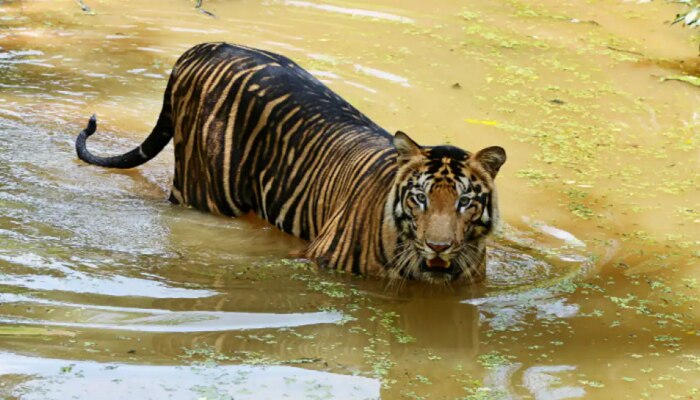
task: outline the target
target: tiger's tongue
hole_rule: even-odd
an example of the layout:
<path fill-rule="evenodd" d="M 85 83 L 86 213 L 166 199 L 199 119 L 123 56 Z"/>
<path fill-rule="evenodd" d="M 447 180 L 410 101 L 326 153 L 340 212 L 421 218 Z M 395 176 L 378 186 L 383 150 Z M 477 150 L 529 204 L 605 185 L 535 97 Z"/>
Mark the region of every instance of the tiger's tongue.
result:
<path fill-rule="evenodd" d="M 446 261 L 438 257 L 429 260 L 427 260 L 427 265 L 432 268 L 447 268 L 448 264 Z"/>

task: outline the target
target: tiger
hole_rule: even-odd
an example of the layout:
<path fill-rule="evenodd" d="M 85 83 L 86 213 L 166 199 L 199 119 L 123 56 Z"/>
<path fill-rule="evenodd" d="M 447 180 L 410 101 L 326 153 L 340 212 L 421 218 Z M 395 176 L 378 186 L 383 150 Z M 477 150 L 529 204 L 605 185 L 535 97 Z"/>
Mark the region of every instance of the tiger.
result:
<path fill-rule="evenodd" d="M 309 243 L 300 255 L 321 267 L 402 282 L 410 280 L 446 285 L 456 282 L 478 282 L 485 278 L 486 239 L 500 220 L 494 179 L 507 157 L 504 149 L 495 145 L 473 153 L 451 145 L 421 146 L 400 130 L 391 135 L 289 58 L 269 51 L 219 42 L 198 44 L 185 52 L 176 62 L 169 77 L 158 122 L 141 145 L 121 155 L 105 157 L 95 155 L 86 148 L 87 138 L 96 132 L 97 122 L 94 114 L 76 139 L 76 155 L 86 163 L 109 168 L 134 168 L 154 158 L 173 138 L 175 162 L 169 202 L 228 217 L 238 217 L 251 212 L 283 231 Z"/>

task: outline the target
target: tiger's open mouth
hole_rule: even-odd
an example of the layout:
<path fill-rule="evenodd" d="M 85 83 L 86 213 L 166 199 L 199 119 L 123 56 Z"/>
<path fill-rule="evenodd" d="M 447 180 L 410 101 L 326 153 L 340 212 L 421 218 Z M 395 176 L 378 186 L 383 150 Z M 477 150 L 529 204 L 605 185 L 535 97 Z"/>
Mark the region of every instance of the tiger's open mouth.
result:
<path fill-rule="evenodd" d="M 434 257 L 434 258 L 427 260 L 426 261 L 426 265 L 430 268 L 434 270 L 441 270 L 447 269 L 450 267 L 450 263 L 439 257 Z"/>
<path fill-rule="evenodd" d="M 422 261 L 420 265 L 420 271 L 423 273 L 427 273 L 435 277 L 445 277 L 449 276 L 452 280 L 457 274 L 457 269 L 453 263 L 446 261 L 439 257 L 434 257 L 434 258 Z"/>

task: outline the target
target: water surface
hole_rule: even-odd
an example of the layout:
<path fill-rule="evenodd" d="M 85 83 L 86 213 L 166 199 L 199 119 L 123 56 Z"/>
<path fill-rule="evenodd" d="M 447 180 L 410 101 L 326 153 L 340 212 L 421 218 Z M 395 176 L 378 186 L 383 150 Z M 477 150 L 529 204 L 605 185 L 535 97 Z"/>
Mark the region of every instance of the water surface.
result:
<path fill-rule="evenodd" d="M 88 1 L 94 15 L 83 12 L 73 1 L 0 1 L 0 394 L 6 398 L 46 399 L 137 398 L 244 398 L 433 399 L 698 398 L 700 385 L 700 272 L 700 92 L 693 86 L 661 78 L 698 71 L 697 48 L 689 31 L 663 24 L 678 12 L 678 5 L 664 3 L 544 1 L 401 2 L 375 1 L 204 1 L 205 14 L 186 1 Z M 305 244 L 252 218 L 226 219 L 171 205 L 166 201 L 173 167 L 172 146 L 143 167 L 126 171 L 105 170 L 83 164 L 74 155 L 73 140 L 93 112 L 99 115 L 99 132 L 89 144 L 96 153 L 118 154 L 141 142 L 155 123 L 169 71 L 179 54 L 196 43 L 223 40 L 279 52 L 295 60 L 388 130 L 402 129 L 423 144 L 451 143 L 473 151 L 493 144 L 507 148 L 509 160 L 497 179 L 504 227 L 491 245 L 486 283 L 447 291 L 409 283 L 402 291 L 388 290 L 384 282 L 321 271 L 286 255 Z"/>

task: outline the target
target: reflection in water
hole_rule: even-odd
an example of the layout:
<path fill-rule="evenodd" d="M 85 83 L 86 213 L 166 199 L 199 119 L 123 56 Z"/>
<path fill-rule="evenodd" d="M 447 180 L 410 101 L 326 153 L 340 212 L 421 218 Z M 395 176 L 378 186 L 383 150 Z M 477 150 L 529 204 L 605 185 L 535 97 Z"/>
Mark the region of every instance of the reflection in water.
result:
<path fill-rule="evenodd" d="M 454 355 L 458 352 L 460 358 L 473 359 L 479 351 L 479 314 L 476 307 L 455 302 L 453 296 L 434 296 L 426 298 L 425 293 L 394 307 L 395 312 L 403 317 L 399 321 L 398 326 L 414 337 L 417 345 L 424 346 L 437 353 Z M 411 352 L 410 347 L 405 352 Z"/>
<path fill-rule="evenodd" d="M 492 328 L 498 330 L 505 330 L 523 326 L 534 313 L 539 319 L 550 319 L 571 318 L 578 314 L 580 307 L 576 304 L 567 304 L 566 299 L 556 298 L 561 295 L 555 291 L 546 289 L 535 289 L 521 293 L 508 295 L 501 295 L 484 298 L 468 299 L 463 302 L 478 307 L 481 312 L 488 316 L 488 320 Z"/>
<path fill-rule="evenodd" d="M 572 373 L 564 373 L 577 370 L 575 366 L 566 365 L 546 366 L 533 366 L 522 371 L 523 363 L 514 363 L 493 368 L 483 382 L 493 389 L 500 396 L 512 400 L 527 398 L 533 398 L 537 400 L 558 400 L 582 398 L 587 394 L 582 386 L 567 386 L 562 384 L 562 378 L 571 377 Z M 521 385 L 530 391 L 530 396 L 520 396 L 515 388 Z"/>
<path fill-rule="evenodd" d="M 404 77 L 391 73 L 374 68 L 372 68 L 357 64 L 354 65 L 355 70 L 360 72 L 377 78 L 386 80 L 395 83 L 399 84 L 406 87 L 410 87 L 408 79 Z"/>
<path fill-rule="evenodd" d="M 66 315 L 80 308 L 79 320 L 66 321 L 47 319 L 36 320 L 22 317 L 0 317 L 0 322 L 8 324 L 37 325 L 93 329 L 102 329 L 147 332 L 207 332 L 244 330 L 270 328 L 294 327 L 310 325 L 336 323 L 342 320 L 342 314 L 330 312 L 300 313 L 285 314 L 201 311 L 186 311 L 180 312 L 158 309 L 146 309 L 75 304 L 56 301 L 45 300 L 9 294 L 0 294 L 0 302 L 5 306 L 10 303 L 41 305 L 53 309 L 62 309 Z M 56 318 L 65 318 L 60 315 Z"/>
<path fill-rule="evenodd" d="M 72 398 L 89 399 L 97 398 L 106 400 L 141 399 L 191 399 L 195 398 L 218 399 L 273 399 L 286 398 L 297 399 L 326 398 L 356 400 L 379 398 L 380 382 L 375 379 L 314 371 L 284 366 L 257 366 L 235 365 L 201 366 L 151 366 L 28 357 L 9 353 L 0 353 L 0 379 L 12 381 L 12 376 L 28 375 L 32 378 L 22 379 L 8 395 L 19 396 L 23 399 L 52 400 L 63 400 Z"/>
<path fill-rule="evenodd" d="M 569 232 L 546 224 L 546 223 L 539 221 L 533 220 L 528 217 L 523 217 L 523 221 L 533 228 L 538 230 L 544 233 L 560 240 L 571 246 L 576 247 L 585 247 L 585 243 L 579 239 Z"/>
<path fill-rule="evenodd" d="M 96 278 L 73 272 L 73 276 L 65 277 L 57 277 L 33 275 L 17 275 L 11 276 L 0 274 L 0 284 L 27 288 L 36 290 L 55 291 L 67 291 L 75 293 L 88 293 L 112 296 L 129 296 L 163 298 L 187 298 L 208 297 L 217 293 L 212 291 L 169 287 L 159 282 L 143 280 L 125 277 Z"/>
<path fill-rule="evenodd" d="M 5 261 L 7 266 L 19 265 L 43 270 L 31 275 L 17 274 L 12 275 L 0 273 L 0 285 L 23 287 L 29 289 L 49 291 L 64 291 L 76 293 L 88 293 L 112 296 L 130 296 L 160 298 L 188 298 L 209 297 L 215 295 L 215 291 L 172 287 L 157 281 L 121 276 L 112 276 L 100 277 L 73 269 L 65 263 L 54 260 L 46 259 L 34 254 L 26 254 L 19 256 L 5 256 L 0 253 L 0 262 Z M 59 276 L 50 275 L 55 274 Z"/>
<path fill-rule="evenodd" d="M 535 400 L 557 400 L 582 397 L 586 394 L 585 390 L 581 387 L 566 386 L 562 387 L 556 387 L 560 381 L 557 376 L 563 372 L 576 370 L 576 366 L 564 365 L 558 366 L 535 366 L 528 369 L 523 373 L 524 386 L 529 389 L 532 393 L 535 393 Z"/>
<path fill-rule="evenodd" d="M 372 19 L 403 23 L 406 24 L 411 24 L 415 21 L 409 18 L 388 13 L 356 8 L 349 8 L 326 4 L 320 4 L 311 2 L 295 0 L 285 0 L 284 4 L 296 7 L 316 9 L 333 13 L 344 14 L 352 16 L 364 17 Z"/>

